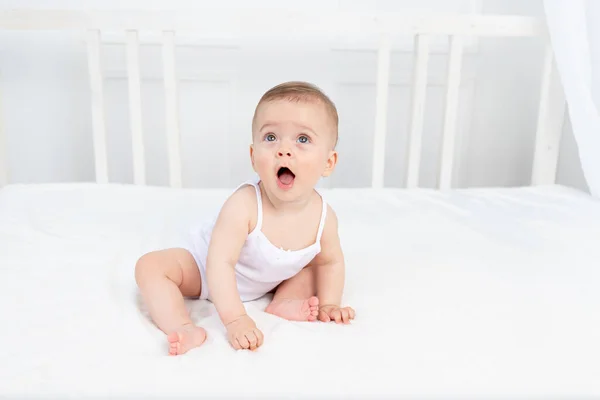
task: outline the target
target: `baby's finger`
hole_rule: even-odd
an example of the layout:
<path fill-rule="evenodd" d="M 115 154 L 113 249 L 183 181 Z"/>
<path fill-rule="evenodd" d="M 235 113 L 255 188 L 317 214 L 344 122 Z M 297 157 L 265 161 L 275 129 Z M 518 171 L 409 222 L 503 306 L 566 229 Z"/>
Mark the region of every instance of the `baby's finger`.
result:
<path fill-rule="evenodd" d="M 242 334 L 241 334 L 237 336 L 237 339 L 240 344 L 242 349 L 248 349 L 250 345 L 246 337 Z"/>
<path fill-rule="evenodd" d="M 350 307 L 348 307 L 349 311 L 350 319 L 354 319 L 355 317 L 355 311 Z"/>
<path fill-rule="evenodd" d="M 228 333 L 227 337 L 229 342 L 234 349 L 239 350 L 239 344 L 236 339 L 234 335 Z"/>
<path fill-rule="evenodd" d="M 248 340 L 249 344 L 249 348 L 250 350 L 254 350 L 256 349 L 258 340 L 253 330 L 245 334 L 245 338 Z"/>
<path fill-rule="evenodd" d="M 319 311 L 319 317 L 318 317 L 320 321 L 325 322 L 329 322 L 331 320 L 329 316 L 326 312 L 322 311 Z"/>
<path fill-rule="evenodd" d="M 256 336 L 258 341 L 257 345 L 258 347 L 262 346 L 262 345 L 264 341 L 264 336 L 260 330 L 258 329 L 254 329 L 254 332 Z"/>
<path fill-rule="evenodd" d="M 342 312 L 338 309 L 337 309 L 333 311 L 331 316 L 335 321 L 336 323 L 340 323 L 342 318 L 341 313 Z"/>
<path fill-rule="evenodd" d="M 341 309 L 341 313 L 342 321 L 344 324 L 348 324 L 349 322 L 349 313 L 347 309 L 345 308 L 343 309 Z"/>

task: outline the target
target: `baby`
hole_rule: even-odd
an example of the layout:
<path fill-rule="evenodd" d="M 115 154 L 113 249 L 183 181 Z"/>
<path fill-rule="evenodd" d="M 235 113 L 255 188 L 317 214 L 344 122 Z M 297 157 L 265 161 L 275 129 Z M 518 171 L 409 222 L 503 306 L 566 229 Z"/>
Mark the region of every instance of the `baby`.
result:
<path fill-rule="evenodd" d="M 250 147 L 250 160 L 258 178 L 240 185 L 224 203 L 215 221 L 199 228 L 190 235 L 189 245 L 151 252 L 142 256 L 135 266 L 135 278 L 153 321 L 167 335 L 170 355 L 180 355 L 204 343 L 207 331 L 193 323 L 184 306 L 184 296 L 209 300 L 213 303 L 226 330 L 229 343 L 236 349 L 254 350 L 263 344 L 263 334 L 246 312 L 243 302 L 254 300 L 274 290 L 273 300 L 264 311 L 291 321 L 314 321 L 347 323 L 355 317 L 354 309 L 340 306 L 345 276 L 344 259 L 338 235 L 338 225 L 335 213 L 315 189 L 320 178 L 331 174 L 337 162 L 338 115 L 334 103 L 315 86 L 304 82 L 288 82 L 276 86 L 265 93 L 257 105 L 252 123 L 252 143 Z"/>

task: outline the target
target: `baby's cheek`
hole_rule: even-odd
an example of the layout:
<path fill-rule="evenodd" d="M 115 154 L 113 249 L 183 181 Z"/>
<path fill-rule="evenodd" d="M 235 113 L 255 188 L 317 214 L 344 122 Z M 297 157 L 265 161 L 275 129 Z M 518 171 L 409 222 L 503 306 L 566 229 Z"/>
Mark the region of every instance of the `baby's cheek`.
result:
<path fill-rule="evenodd" d="M 255 164 L 258 169 L 261 169 L 270 168 L 270 165 L 269 158 L 261 154 L 256 154 L 255 160 Z"/>

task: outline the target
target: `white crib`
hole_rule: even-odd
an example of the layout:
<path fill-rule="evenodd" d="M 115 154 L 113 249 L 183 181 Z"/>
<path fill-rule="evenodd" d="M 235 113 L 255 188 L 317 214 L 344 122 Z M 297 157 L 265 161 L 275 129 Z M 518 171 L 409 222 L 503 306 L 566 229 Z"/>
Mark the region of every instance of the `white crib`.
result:
<path fill-rule="evenodd" d="M 11 184 L 6 141 L 0 124 L 0 279 L 1 308 L 0 395 L 9 397 L 114 396 L 198 397 L 399 398 L 581 397 L 600 396 L 600 305 L 597 240 L 600 236 L 600 204 L 585 193 L 554 184 L 566 107 L 549 44 L 540 70 L 541 82 L 530 187 L 458 189 L 453 185 L 461 68 L 466 41 L 479 37 L 547 38 L 543 19 L 513 16 L 370 14 L 332 12 L 308 13 L 246 10 L 219 11 L 0 11 L 0 30 L 60 30 L 80 32 L 86 41 L 92 106 L 95 183 Z M 136 294 L 132 271 L 135 261 L 142 252 L 176 243 L 178 234 L 214 212 L 229 193 L 226 189 L 184 187 L 182 176 L 178 84 L 174 54 L 179 32 L 193 32 L 209 36 L 297 36 L 312 40 L 333 35 L 377 36 L 376 90 L 371 185 L 366 188 L 324 188 L 324 192 L 338 214 L 348 268 L 345 301 L 358 311 L 353 326 L 286 322 L 263 313 L 267 298 L 246 305 L 266 335 L 265 345 L 258 353 L 236 352 L 227 345 L 219 319 L 210 303 L 188 301 L 193 317 L 209 331 L 208 343 L 182 357 L 167 358 L 164 336 L 149 322 Z M 101 34 L 105 31 L 125 31 L 134 184 L 109 182 L 106 115 L 101 57 Z M 169 187 L 147 185 L 139 48 L 141 31 L 159 33 L 162 47 Z M 390 56 L 397 37 L 415 38 L 409 117 L 406 188 L 390 188 L 384 185 L 389 93 Z M 419 183 L 428 68 L 432 35 L 446 35 L 450 40 L 443 119 L 443 137 L 437 189 L 424 189 Z"/>

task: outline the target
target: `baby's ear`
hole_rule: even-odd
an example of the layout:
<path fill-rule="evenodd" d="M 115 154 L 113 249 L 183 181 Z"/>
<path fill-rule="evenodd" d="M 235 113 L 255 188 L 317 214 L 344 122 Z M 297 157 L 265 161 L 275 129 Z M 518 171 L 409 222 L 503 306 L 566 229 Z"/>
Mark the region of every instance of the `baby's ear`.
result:
<path fill-rule="evenodd" d="M 328 158 L 327 161 L 325 169 L 322 175 L 324 177 L 328 177 L 334 170 L 337 163 L 338 158 L 338 154 L 335 150 L 331 150 Z"/>
<path fill-rule="evenodd" d="M 249 149 L 251 164 L 254 170 L 255 170 L 255 164 L 253 155 L 254 153 L 253 144 L 251 144 L 249 145 Z"/>

